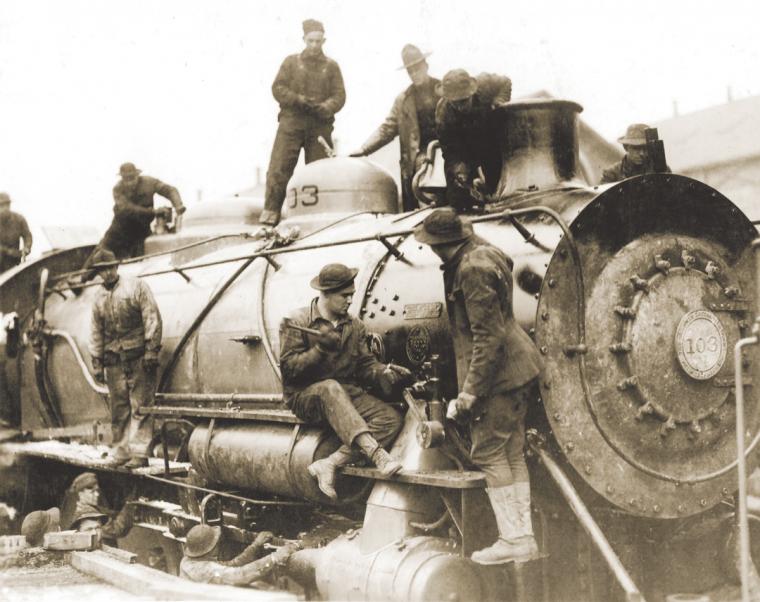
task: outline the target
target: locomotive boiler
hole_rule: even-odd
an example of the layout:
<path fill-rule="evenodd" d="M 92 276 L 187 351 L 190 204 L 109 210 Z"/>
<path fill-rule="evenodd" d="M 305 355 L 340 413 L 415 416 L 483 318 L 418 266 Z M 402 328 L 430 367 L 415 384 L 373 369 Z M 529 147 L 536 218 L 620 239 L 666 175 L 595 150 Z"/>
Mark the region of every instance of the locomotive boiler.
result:
<path fill-rule="evenodd" d="M 529 414 L 534 521 L 542 556 L 524 565 L 485 568 L 468 561 L 469 552 L 490 543 L 497 534 L 484 492 L 484 478 L 468 464 L 466 435 L 442 420 L 442 403 L 457 393 L 439 259 L 409 234 L 430 210 L 397 214 L 397 190 L 390 175 L 363 159 L 330 158 L 304 166 L 289 183 L 283 222 L 276 231 L 257 228 L 253 207 L 236 205 L 190 211 L 182 232 L 149 238 L 145 257 L 125 263 L 119 270 L 147 279 L 164 318 L 159 392 L 150 413 L 156 418 L 157 442 L 178 436 L 176 458 L 187 460 L 189 476 L 163 476 L 161 496 L 181 501 L 184 512 L 206 520 L 211 498 L 220 504 L 215 519 L 243 542 L 253 523 L 266 522 L 266 509 L 275 509 L 289 526 L 308 531 L 317 509 L 331 506 L 305 468 L 337 447 L 338 441 L 323 429 L 302 423 L 283 405 L 278 361 L 280 321 L 290 311 L 311 301 L 310 279 L 327 263 L 340 262 L 360 268 L 351 311 L 363 319 L 371 333 L 367 345 L 383 361 L 407 365 L 419 379 L 416 385 L 387 400 L 406 412 L 404 427 L 390 453 L 405 466 L 399 478 L 384 480 L 371 468 L 347 467 L 339 482 L 340 503 L 330 511 L 360 517 L 362 524 L 297 554 L 292 561 L 315 597 L 344 600 L 533 599 L 658 599 L 676 593 L 717 591 L 735 579 L 733 512 L 737 461 L 734 344 L 750 334 L 756 299 L 751 243 L 757 232 L 746 216 L 714 188 L 683 176 L 654 173 L 600 188 L 584 183 L 579 166 L 578 105 L 565 100 L 514 101 L 500 111 L 501 176 L 492 199 L 472 220 L 475 231 L 514 259 L 515 316 L 532 335 L 545 363 L 541 379 L 541 401 Z M 91 425 L 108 422 L 107 390 L 92 379 L 87 349 L 93 287 L 75 296 L 62 276 L 80 266 L 89 248 L 58 251 L 0 277 L 0 304 L 6 323 L 3 402 L 14 408 L 20 431 L 73 438 L 94 432 Z M 746 445 L 754 447 L 760 425 L 760 407 L 752 386 L 759 381 L 758 364 L 747 350 L 741 361 L 746 402 Z M 115 484 L 143 477 L 115 471 Z M 175 519 L 166 540 L 183 536 Z"/>

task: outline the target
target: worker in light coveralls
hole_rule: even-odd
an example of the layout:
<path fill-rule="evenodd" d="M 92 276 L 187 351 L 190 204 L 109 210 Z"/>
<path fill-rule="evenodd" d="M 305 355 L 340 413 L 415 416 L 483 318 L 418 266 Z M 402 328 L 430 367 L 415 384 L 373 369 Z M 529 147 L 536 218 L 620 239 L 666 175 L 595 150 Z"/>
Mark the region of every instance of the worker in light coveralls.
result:
<path fill-rule="evenodd" d="M 94 263 L 103 282 L 92 308 L 90 351 L 96 379 L 103 381 L 104 372 L 109 394 L 114 445 L 109 460 L 116 465 L 124 464 L 130 469 L 148 465 L 148 448 L 152 435 L 152 422 L 149 416 L 140 415 L 140 409 L 153 403 L 162 333 L 161 315 L 151 292 L 144 280 L 119 274 L 114 253 L 102 249 L 94 258 Z"/>
<path fill-rule="evenodd" d="M 495 515 L 499 536 L 493 546 L 472 553 L 472 560 L 481 564 L 500 564 L 534 555 L 538 551 L 532 528 L 529 477 L 523 453 L 525 435 L 524 420 L 528 404 L 535 401 L 540 363 L 539 354 L 528 336 L 515 320 L 512 307 L 513 293 L 512 260 L 501 251 L 475 234 L 470 223 L 461 219 L 452 209 L 435 209 L 414 231 L 417 240 L 430 246 L 443 262 L 444 285 L 454 345 L 459 395 L 448 403 L 447 418 L 469 426 L 471 437 L 471 461 L 486 474 L 487 493 Z"/>
<path fill-rule="evenodd" d="M 343 443 L 334 453 L 309 465 L 308 472 L 318 480 L 319 489 L 330 498 L 336 499 L 335 474 L 337 468 L 361 459 L 360 451 L 373 462 L 383 475 L 390 476 L 402 469 L 401 464 L 390 456 L 386 450 L 393 442 L 402 426 L 401 418 L 393 408 L 365 390 L 375 384 L 388 395 L 394 388 L 411 378 L 411 371 L 401 366 L 380 363 L 370 352 L 366 342 L 367 330 L 362 321 L 347 313 L 355 290 L 354 281 L 358 270 L 337 263 L 325 265 L 310 285 L 320 293 L 309 306 L 298 309 L 285 318 L 280 326 L 281 364 L 283 391 L 286 403 L 296 416 L 311 424 L 328 423 Z M 289 327 L 289 323 L 319 331 L 318 336 Z"/>
<path fill-rule="evenodd" d="M 289 543 L 269 554 L 265 554 L 265 545 L 273 539 L 273 534 L 265 531 L 258 534 L 254 541 L 239 555 L 228 561 L 219 560 L 219 547 L 222 537 L 221 526 L 195 525 L 187 534 L 183 557 L 180 563 L 180 576 L 196 582 L 242 586 L 267 578 L 276 567 L 286 566 L 291 554 L 301 548 L 297 543 Z"/>

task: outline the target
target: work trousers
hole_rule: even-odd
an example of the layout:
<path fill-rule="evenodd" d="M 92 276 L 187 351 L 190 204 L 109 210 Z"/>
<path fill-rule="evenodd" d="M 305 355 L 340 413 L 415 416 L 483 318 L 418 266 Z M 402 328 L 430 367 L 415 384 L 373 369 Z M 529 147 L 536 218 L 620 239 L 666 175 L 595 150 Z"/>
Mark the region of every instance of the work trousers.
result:
<path fill-rule="evenodd" d="M 106 366 L 105 370 L 111 408 L 111 417 L 114 452 L 114 456 L 120 459 L 128 457 L 148 457 L 148 449 L 152 436 L 152 420 L 150 416 L 140 415 L 140 409 L 153 404 L 156 386 L 156 370 L 144 370 L 142 356 L 134 359 L 122 360 L 115 364 Z"/>
<path fill-rule="evenodd" d="M 476 413 L 479 417 L 470 424 L 471 441 L 471 461 L 485 473 L 488 487 L 492 488 L 512 485 L 515 482 L 528 482 L 529 478 L 523 451 L 525 439 L 524 421 L 528 405 L 536 402 L 538 393 L 535 379 L 522 386 L 506 392 L 495 394 L 486 400 Z"/>
<path fill-rule="evenodd" d="M 370 433 L 382 447 L 387 448 L 394 441 L 402 426 L 402 420 L 398 413 L 390 406 L 356 386 L 344 385 L 333 379 L 328 379 L 312 384 L 293 396 L 290 402 L 290 407 L 296 416 L 308 423 L 317 424 L 327 422 L 344 444 L 351 446 L 357 436 L 363 433 Z"/>
<path fill-rule="evenodd" d="M 295 168 L 302 147 L 305 153 L 305 164 L 328 157 L 326 151 L 318 141 L 318 137 L 322 136 L 328 144 L 332 147 L 332 123 L 325 123 L 309 118 L 295 119 L 291 117 L 283 117 L 279 124 L 272 150 L 266 178 L 265 210 L 280 213 L 286 194 L 286 188 Z"/>

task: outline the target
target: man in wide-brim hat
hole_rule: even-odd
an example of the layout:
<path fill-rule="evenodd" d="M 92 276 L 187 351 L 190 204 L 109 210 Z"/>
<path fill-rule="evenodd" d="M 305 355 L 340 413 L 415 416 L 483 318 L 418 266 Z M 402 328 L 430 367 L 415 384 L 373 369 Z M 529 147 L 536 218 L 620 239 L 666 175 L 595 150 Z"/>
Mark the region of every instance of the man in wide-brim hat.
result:
<path fill-rule="evenodd" d="M 429 66 L 426 59 L 432 52 L 423 52 L 413 44 L 406 44 L 401 51 L 403 65 L 398 69 L 406 69 L 412 84 L 397 96 L 386 119 L 367 139 L 360 148 L 349 154 L 354 157 L 367 156 L 382 148 L 398 136 L 400 147 L 400 164 L 403 211 L 412 210 L 418 206 L 411 187 L 413 176 L 423 163 L 428 144 L 437 138 L 435 123 L 435 110 L 440 97 L 437 87 L 441 81 L 428 75 Z"/>
<path fill-rule="evenodd" d="M 513 317 L 513 261 L 500 250 L 473 233 L 472 225 L 449 208 L 432 211 L 414 231 L 416 240 L 428 245 L 443 262 L 444 287 L 455 352 L 459 395 L 448 404 L 447 417 L 460 423 L 471 432 L 471 461 L 485 473 L 488 496 L 495 515 L 499 536 L 493 545 L 472 554 L 472 560 L 482 564 L 500 564 L 535 555 L 537 547 L 532 528 L 529 477 L 523 454 L 524 438 L 524 419 L 528 404 L 537 402 L 536 384 L 540 368 L 539 354 L 531 340 Z"/>
<path fill-rule="evenodd" d="M 25 218 L 20 214 L 10 210 L 11 200 L 10 195 L 5 192 L 0 192 L 0 273 L 5 271 L 19 264 L 23 258 L 29 254 L 32 246 L 33 238 Z"/>
<path fill-rule="evenodd" d="M 361 452 L 374 463 L 383 475 L 390 476 L 402 469 L 401 464 L 390 456 L 386 450 L 396 437 L 402 425 L 401 418 L 394 409 L 367 391 L 365 387 L 376 385 L 388 394 L 412 375 L 408 369 L 393 364 L 383 365 L 371 354 L 366 343 L 367 329 L 361 321 L 347 313 L 355 291 L 354 283 L 358 270 L 335 263 L 324 266 L 309 284 L 319 293 L 308 306 L 296 310 L 283 320 L 280 330 L 282 384 L 286 404 L 300 418 L 308 423 L 328 423 L 343 444 L 332 454 L 309 465 L 308 472 L 317 479 L 320 490 L 330 498 L 336 499 L 335 480 L 336 469 L 361 458 Z"/>
<path fill-rule="evenodd" d="M 460 211 L 468 211 L 473 205 L 473 189 L 477 187 L 479 193 L 492 193 L 499 178 L 501 169 L 501 158 L 498 135 L 500 129 L 494 112 L 511 99 L 511 80 L 505 76 L 483 73 L 474 79 L 465 69 L 453 69 L 445 74 L 438 88 L 442 98 L 436 109 L 436 127 L 444 159 L 444 168 L 446 176 L 448 204 Z M 485 183 L 476 182 L 479 167 L 484 171 Z"/>
<path fill-rule="evenodd" d="M 626 153 L 620 161 L 604 169 L 600 183 L 607 183 L 614 182 L 638 175 L 654 172 L 646 138 L 646 131 L 651 127 L 642 123 L 636 123 L 628 126 L 626 133 L 617 139 L 624 149 Z M 665 173 L 670 173 L 670 168 L 666 166 Z"/>

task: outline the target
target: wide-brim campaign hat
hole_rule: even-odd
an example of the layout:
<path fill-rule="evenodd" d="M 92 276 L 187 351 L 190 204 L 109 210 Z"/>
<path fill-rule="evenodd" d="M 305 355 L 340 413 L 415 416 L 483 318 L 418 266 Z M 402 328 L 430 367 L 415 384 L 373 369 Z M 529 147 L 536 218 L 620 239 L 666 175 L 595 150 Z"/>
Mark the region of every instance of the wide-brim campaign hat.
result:
<path fill-rule="evenodd" d="M 624 145 L 641 146 L 646 146 L 646 131 L 650 126 L 639 123 L 637 124 L 633 124 L 628 127 L 625 134 L 617 139 L 618 142 Z"/>
<path fill-rule="evenodd" d="M 419 48 L 412 44 L 406 44 L 403 48 L 401 54 L 403 63 L 397 70 L 407 69 L 426 60 L 433 52 L 422 52 Z"/>
<path fill-rule="evenodd" d="M 455 69 L 446 73 L 441 82 L 436 87 L 436 92 L 444 98 L 450 101 L 464 100 L 477 92 L 478 86 L 476 78 L 470 76 L 466 70 L 462 69 Z"/>
<path fill-rule="evenodd" d="M 417 241 L 430 245 L 450 244 L 469 239 L 473 234 L 473 229 L 470 221 L 462 220 L 452 209 L 436 209 L 427 216 L 424 221 L 414 229 L 414 236 Z"/>
<path fill-rule="evenodd" d="M 312 288 L 325 292 L 342 290 L 353 285 L 354 280 L 359 270 L 355 268 L 350 268 L 342 264 L 336 263 L 325 265 L 321 270 L 319 274 L 311 280 L 310 284 Z"/>
<path fill-rule="evenodd" d="M 115 265 L 102 265 L 105 264 L 115 264 L 117 259 L 114 253 L 108 249 L 100 249 L 92 256 L 92 264 L 95 270 L 107 269 Z"/>

